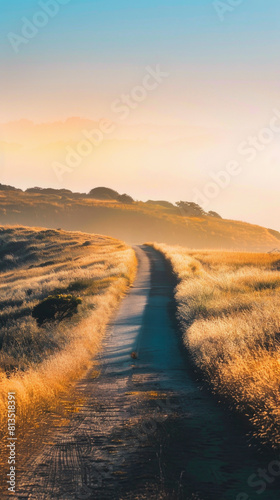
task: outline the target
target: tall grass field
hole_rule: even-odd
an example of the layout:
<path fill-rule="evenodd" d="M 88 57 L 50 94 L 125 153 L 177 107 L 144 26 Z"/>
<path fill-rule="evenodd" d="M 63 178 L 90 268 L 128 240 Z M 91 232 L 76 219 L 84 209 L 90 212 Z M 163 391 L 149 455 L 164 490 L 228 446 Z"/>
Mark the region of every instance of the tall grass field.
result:
<path fill-rule="evenodd" d="M 136 267 L 136 260 L 133 250 L 120 241 L 108 237 L 56 230 L 46 230 L 38 228 L 10 227 L 0 227 L 0 260 L 1 264 L 0 299 L 0 430 L 2 437 L 6 430 L 7 416 L 7 395 L 10 390 L 16 392 L 17 416 L 17 432 L 34 425 L 44 419 L 61 394 L 92 365 L 92 359 L 99 351 L 106 327 L 120 300 L 133 280 Z"/>
<path fill-rule="evenodd" d="M 155 248 L 163 253 L 172 266 L 178 280 L 176 291 L 176 300 L 179 320 L 182 326 L 184 343 L 191 354 L 194 363 L 209 383 L 213 391 L 249 420 L 255 436 L 264 443 L 277 449 L 280 443 L 280 254 L 250 253 L 223 251 L 191 251 L 182 247 L 154 244 Z"/>

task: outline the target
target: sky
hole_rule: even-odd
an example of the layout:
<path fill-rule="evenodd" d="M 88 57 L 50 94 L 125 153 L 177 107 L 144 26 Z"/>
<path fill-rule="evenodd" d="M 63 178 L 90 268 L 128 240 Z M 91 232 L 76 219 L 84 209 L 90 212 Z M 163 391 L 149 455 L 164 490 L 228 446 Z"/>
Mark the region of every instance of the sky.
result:
<path fill-rule="evenodd" d="M 1 42 L 2 91 L 0 98 L 0 182 L 26 188 L 34 185 L 60 187 L 85 192 L 97 185 L 104 185 L 130 194 L 137 199 L 158 199 L 199 201 L 206 209 L 219 211 L 226 218 L 243 220 L 280 230 L 279 214 L 280 148 L 280 92 L 279 88 L 280 10 L 279 0 L 244 0 L 239 2 L 202 0 L 155 0 L 136 2 L 125 0 L 114 1 L 54 0 L 5 2 L 0 0 L 1 12 L 0 24 Z"/>

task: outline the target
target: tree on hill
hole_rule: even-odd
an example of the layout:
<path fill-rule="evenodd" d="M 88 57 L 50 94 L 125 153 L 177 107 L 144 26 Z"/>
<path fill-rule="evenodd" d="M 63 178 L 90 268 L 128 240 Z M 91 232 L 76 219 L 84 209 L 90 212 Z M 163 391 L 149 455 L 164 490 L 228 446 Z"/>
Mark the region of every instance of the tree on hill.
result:
<path fill-rule="evenodd" d="M 164 200 L 149 200 L 145 203 L 152 205 L 158 205 L 167 208 L 173 208 L 174 210 L 175 206 L 172 203 Z"/>
<path fill-rule="evenodd" d="M 21 191 L 22 193 L 22 190 L 9 185 L 5 185 L 0 183 L 0 191 L 19 191 L 17 192 Z"/>
<path fill-rule="evenodd" d="M 41 193 L 43 188 L 36 186 L 35 187 L 29 188 L 24 191 L 27 193 Z"/>
<path fill-rule="evenodd" d="M 73 194 L 71 190 L 65 189 L 46 188 L 36 187 L 32 187 L 34 188 L 29 188 L 24 192 L 28 193 L 43 194 L 49 195 L 47 194 L 66 195 L 71 195 Z"/>
<path fill-rule="evenodd" d="M 118 196 L 117 200 L 122 203 L 126 204 L 130 204 L 134 203 L 134 201 L 132 197 L 126 194 L 121 194 L 123 195 L 118 195 Z"/>
<path fill-rule="evenodd" d="M 208 214 L 199 205 L 193 202 L 181 201 L 177 202 L 176 203 L 176 204 L 180 210 L 182 215 L 184 216 L 191 217 L 200 217 L 205 216 Z"/>
<path fill-rule="evenodd" d="M 213 211 L 209 211 L 207 215 L 212 217 L 222 219 L 222 218 L 217 212 Z"/>
<path fill-rule="evenodd" d="M 102 200 L 117 200 L 119 195 L 120 196 L 118 192 L 112 189 L 104 187 L 98 187 L 93 189 L 89 192 L 88 197 L 95 199 Z"/>

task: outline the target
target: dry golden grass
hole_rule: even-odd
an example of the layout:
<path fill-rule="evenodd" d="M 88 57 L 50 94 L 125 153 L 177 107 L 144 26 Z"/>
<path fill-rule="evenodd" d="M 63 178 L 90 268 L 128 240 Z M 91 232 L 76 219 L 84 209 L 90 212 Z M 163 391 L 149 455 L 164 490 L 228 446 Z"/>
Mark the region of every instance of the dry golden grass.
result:
<path fill-rule="evenodd" d="M 213 217 L 187 217 L 177 207 L 157 205 L 138 201 L 132 204 L 125 204 L 113 200 L 105 201 L 92 199 L 83 194 L 58 194 L 35 193 L 6 190 L 0 190 L 0 219 L 3 224 L 19 224 L 32 226 L 36 225 L 38 221 L 48 227 L 61 227 L 65 229 L 107 234 L 131 243 L 142 241 L 164 241 L 170 245 L 177 244 L 198 248 L 223 248 L 239 250 L 260 251 L 269 251 L 275 248 L 280 248 L 280 233 L 276 231 L 245 222 L 221 219 Z"/>
<path fill-rule="evenodd" d="M 216 393 L 227 399 L 233 407 L 246 416 L 253 426 L 254 434 L 264 442 L 276 447 L 280 445 L 280 263 L 279 254 L 269 254 L 209 251 L 192 251 L 179 247 L 172 247 L 165 245 L 154 245 L 156 249 L 160 250 L 170 262 L 179 281 L 176 291 L 178 313 L 184 332 L 184 342 L 191 354 L 195 364 L 202 372 Z"/>
<path fill-rule="evenodd" d="M 23 428 L 46 418 L 46 414 L 59 403 L 59 396 L 92 365 L 92 358 L 99 351 L 108 322 L 127 288 L 134 278 L 136 267 L 136 258 L 133 250 L 117 240 L 103 236 L 19 227 L 0 227 L 0 253 L 2 266 L 0 292 L 1 311 L 0 316 L 1 331 L 0 372 L 0 432 L 4 434 L 7 423 L 7 395 L 9 391 L 16 391 L 17 417 L 17 429 L 19 434 Z M 31 315 L 32 309 L 40 300 L 58 291 L 62 293 L 69 293 L 81 297 L 82 301 L 77 314 L 70 320 L 51 322 L 39 327 Z"/>

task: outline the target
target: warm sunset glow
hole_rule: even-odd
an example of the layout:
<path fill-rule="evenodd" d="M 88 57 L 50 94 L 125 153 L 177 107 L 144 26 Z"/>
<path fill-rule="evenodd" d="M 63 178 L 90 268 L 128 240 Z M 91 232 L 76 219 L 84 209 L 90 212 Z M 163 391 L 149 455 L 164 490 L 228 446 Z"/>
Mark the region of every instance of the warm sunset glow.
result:
<path fill-rule="evenodd" d="M 211 2 L 156 1 L 151 4 L 145 1 L 138 5 L 125 1 L 107 3 L 78 0 L 60 2 L 52 17 L 45 14 L 46 26 L 35 28 L 32 20 L 38 21 L 39 5 L 29 1 L 4 5 L 0 22 L 6 34 L 4 48 L 4 75 L 2 85 L 1 119 L 0 132 L 1 182 L 25 188 L 35 185 L 70 188 L 84 192 L 97 185 L 107 185 L 122 192 L 129 192 L 136 199 L 158 198 L 173 201 L 181 199 L 196 200 L 197 192 L 204 193 L 215 174 L 225 170 L 228 162 L 237 161 L 241 169 L 240 173 L 231 177 L 225 188 L 212 188 L 213 196 L 209 198 L 207 208 L 222 212 L 224 216 L 280 229 L 277 213 L 280 151 L 279 144 L 280 110 L 273 134 L 262 130 L 269 128 L 276 109 L 280 109 L 278 81 L 279 77 L 275 59 L 280 40 L 278 26 L 279 2 L 271 0 L 269 10 L 261 5 L 252 6 L 245 2 L 221 15 Z M 64 164 L 69 148 L 76 150 L 77 144 L 85 139 L 84 131 L 98 128 L 101 118 L 113 122 L 112 132 L 104 134 L 99 144 L 75 167 L 59 177 L 52 167 L 55 162 Z M 253 161 L 248 162 L 248 155 L 240 153 L 240 144 L 249 141 L 251 136 L 258 138 Z M 153 76 L 157 69 L 165 76 Z"/>

